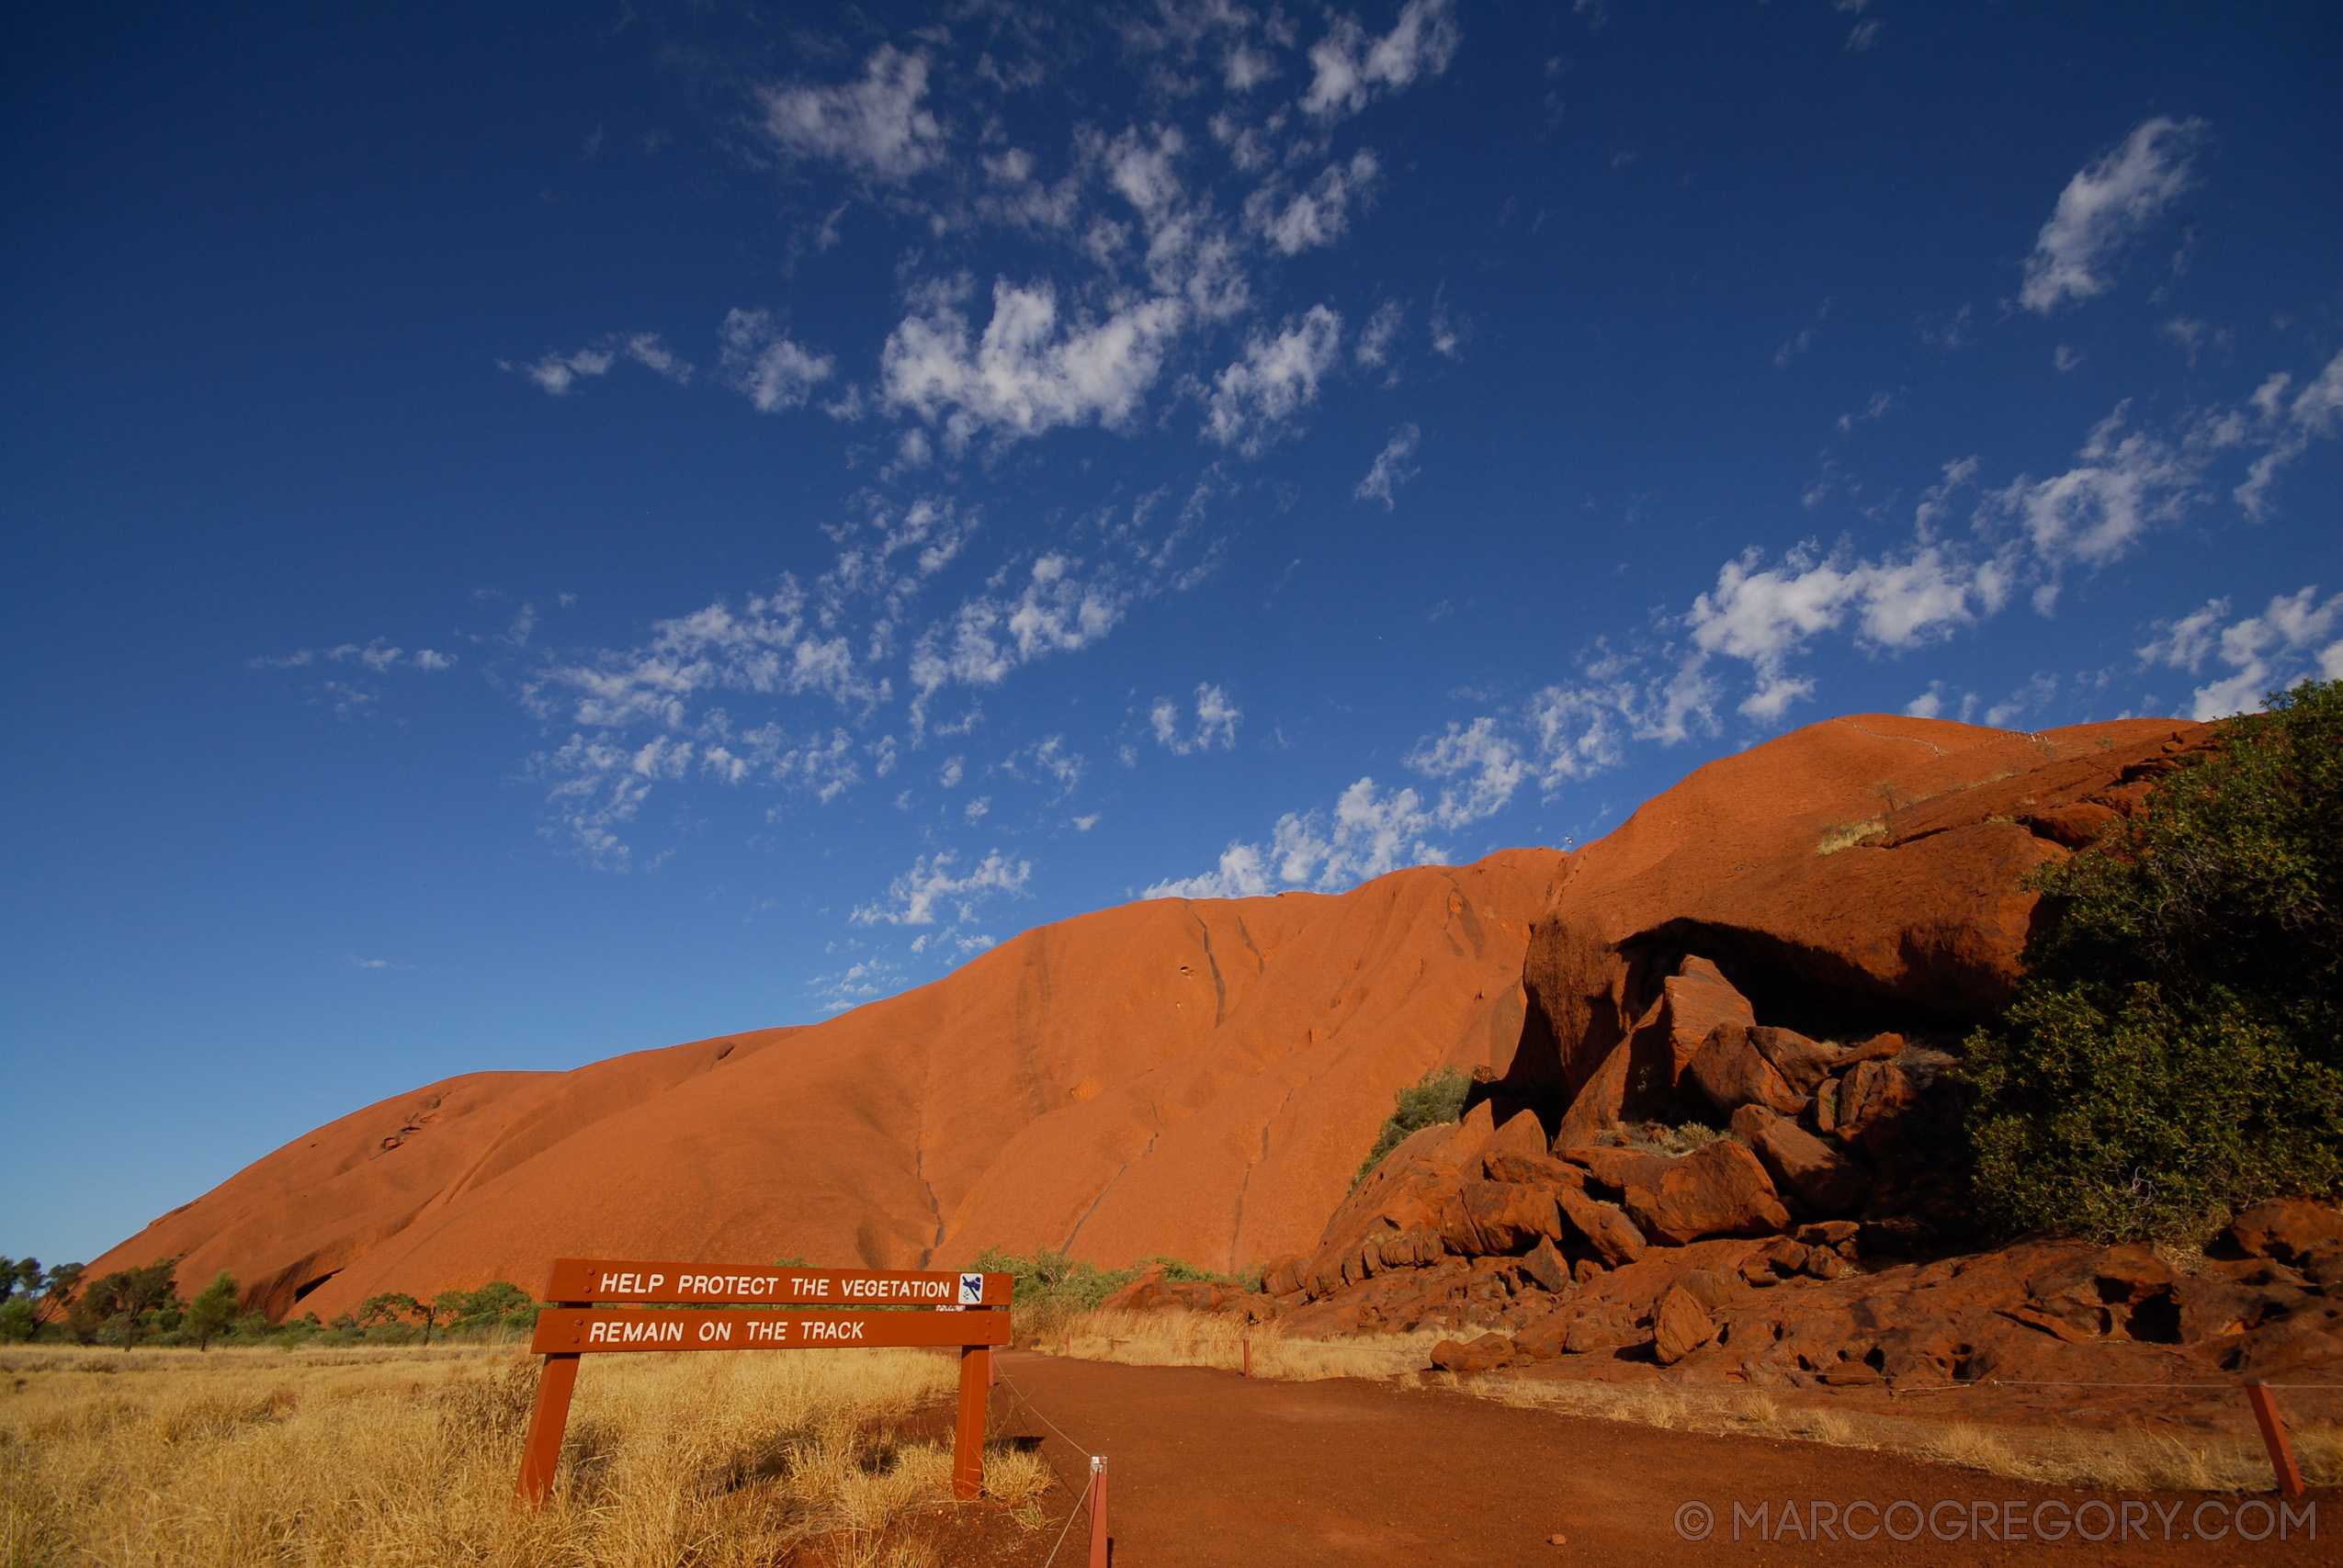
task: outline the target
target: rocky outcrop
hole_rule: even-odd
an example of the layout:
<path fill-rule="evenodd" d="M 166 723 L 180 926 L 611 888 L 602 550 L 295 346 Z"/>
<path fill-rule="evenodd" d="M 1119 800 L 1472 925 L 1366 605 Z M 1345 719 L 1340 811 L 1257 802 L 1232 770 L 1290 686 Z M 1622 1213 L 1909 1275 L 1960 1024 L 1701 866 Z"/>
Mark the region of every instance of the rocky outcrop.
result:
<path fill-rule="evenodd" d="M 764 1031 L 616 1058 L 568 1072 L 472 1074 L 382 1102 L 303 1135 L 92 1262 L 99 1270 L 176 1255 L 183 1282 L 227 1269 L 246 1285 L 246 1305 L 333 1316 L 385 1290 L 426 1295 L 501 1277 L 538 1291 L 550 1258 L 575 1255 L 752 1262 L 792 1254 L 842 1266 L 949 1267 L 986 1246 L 1058 1249 L 1112 1268 L 1158 1254 L 1234 1270 L 1309 1245 L 1346 1190 L 1398 1089 L 1442 1067 L 1487 1071 L 1522 1033 L 1522 953 L 1565 857 L 1532 849 L 1500 853 L 1470 867 L 1414 867 L 1339 895 L 1139 902 L 1026 931 L 936 983 L 807 1028 Z"/>

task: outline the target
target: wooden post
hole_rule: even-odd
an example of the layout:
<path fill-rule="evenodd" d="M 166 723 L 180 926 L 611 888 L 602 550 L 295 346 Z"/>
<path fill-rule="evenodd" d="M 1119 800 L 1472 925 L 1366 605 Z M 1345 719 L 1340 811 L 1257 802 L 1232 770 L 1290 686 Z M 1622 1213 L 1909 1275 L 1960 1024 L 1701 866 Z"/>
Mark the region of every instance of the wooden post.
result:
<path fill-rule="evenodd" d="M 1106 1459 L 1102 1455 L 1092 1455 L 1091 1461 L 1091 1519 L 1090 1568 L 1111 1568 L 1111 1540 L 1108 1532 Z"/>
<path fill-rule="evenodd" d="M 2247 1392 L 2272 1463 L 2281 1493 L 2289 1499 L 2303 1495 L 2304 1484 L 2293 1455 L 2283 1422 L 2279 1413 L 2269 1387 L 2262 1381 L 2248 1382 Z"/>
<path fill-rule="evenodd" d="M 1250 1380 L 1253 1374 L 1253 1361 L 1252 1346 L 1249 1337 L 1242 1341 L 1243 1348 L 1243 1357 L 1242 1376 Z"/>
<path fill-rule="evenodd" d="M 581 1358 L 576 1354 L 555 1353 L 545 1356 L 515 1496 L 517 1505 L 531 1509 L 540 1506 L 551 1490 Z"/>
<path fill-rule="evenodd" d="M 989 1347 L 963 1346 L 954 1447 L 953 1492 L 959 1500 L 974 1500 L 981 1492 L 983 1447 L 990 1374 L 990 1352 Z"/>

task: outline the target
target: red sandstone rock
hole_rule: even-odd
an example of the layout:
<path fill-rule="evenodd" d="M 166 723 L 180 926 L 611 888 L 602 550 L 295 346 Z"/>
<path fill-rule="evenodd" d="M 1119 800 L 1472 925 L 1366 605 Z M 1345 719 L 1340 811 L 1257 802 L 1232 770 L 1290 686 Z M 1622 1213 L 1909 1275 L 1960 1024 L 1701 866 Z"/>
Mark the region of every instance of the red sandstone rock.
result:
<path fill-rule="evenodd" d="M 1656 1185 L 1628 1187 L 1623 1207 L 1645 1236 L 1679 1246 L 1708 1236 L 1777 1232 L 1788 1227 L 1791 1216 L 1782 1204 L 1763 1167 L 1748 1148 L 1730 1139 L 1719 1139 L 1677 1160 L 1668 1162 Z"/>
<path fill-rule="evenodd" d="M 1522 1269 L 1541 1286 L 1557 1295 L 1568 1292 L 1575 1285 L 1569 1264 L 1550 1238 L 1541 1238 L 1522 1258 Z"/>
<path fill-rule="evenodd" d="M 1653 1353 L 1661 1365 L 1670 1365 L 1711 1342 L 1715 1336 L 1715 1326 L 1707 1310 L 1691 1291 L 1679 1284 L 1661 1297 L 1654 1312 Z"/>
<path fill-rule="evenodd" d="M 1525 1250 L 1541 1238 L 1558 1239 L 1563 1234 L 1556 1201 L 1558 1187 L 1477 1180 L 1466 1182 L 1441 1235 L 1449 1251 L 1466 1257 L 1515 1254 Z"/>
<path fill-rule="evenodd" d="M 1573 1228 L 1605 1263 L 1615 1266 L 1641 1258 L 1647 1247 L 1645 1235 L 1617 1206 L 1593 1200 L 1574 1190 L 1564 1188 L 1557 1191 L 1557 1205 Z"/>
<path fill-rule="evenodd" d="M 1900 1135 L 1905 1120 L 1919 1103 L 1920 1095 L 1912 1079 L 1892 1062 L 1866 1061 L 1854 1067 L 1841 1080 L 1835 1111 L 1835 1134 L 1848 1145 L 1862 1148 L 1875 1157 L 1885 1153 Z"/>
<path fill-rule="evenodd" d="M 2151 780 L 2131 776 L 2137 766 L 2169 765 L 2166 742 L 2197 743 L 2204 727 L 2130 720 L 2028 735 L 1877 714 L 1826 721 L 1708 765 L 1642 807 L 1615 833 L 1578 853 L 1530 940 L 1524 978 L 1532 1010 L 1522 1050 L 1500 1066 L 1499 1087 L 1527 1100 L 1537 1087 L 1562 1100 L 1615 1065 L 1598 1106 L 1563 1123 L 1572 1141 L 1584 1141 L 1625 1102 L 1629 1074 L 1614 1053 L 1656 1005 L 1688 953 L 1713 963 L 1769 1021 L 1819 1035 L 1864 1019 L 1953 1030 L 1992 1017 L 2013 992 L 2038 896 L 2021 884 L 2026 873 L 2069 847 L 2028 827 L 2082 802 L 2117 812 Z M 1793 1013 L 1768 1010 L 1778 997 Z"/>
<path fill-rule="evenodd" d="M 1808 1209 L 1820 1214 L 1844 1214 L 1861 1208 L 1871 1190 L 1871 1178 L 1852 1162 L 1788 1120 L 1769 1115 L 1748 1141 L 1780 1190 L 1793 1191 Z M 1736 1134 L 1741 1131 L 1742 1114 L 1736 1114 Z"/>
<path fill-rule="evenodd" d="M 1728 1115 L 1746 1106 L 1761 1107 L 1783 1115 L 1796 1115 L 1806 1100 L 1755 1044 L 1748 1027 L 1720 1026 L 1705 1042 L 1690 1064 L 1690 1079 L 1716 1110 Z"/>
<path fill-rule="evenodd" d="M 1491 1181 L 1527 1183 L 1537 1182 L 1582 1188 L 1588 1174 L 1583 1168 L 1546 1155 L 1526 1156 L 1516 1154 L 1485 1156 L 1483 1171 Z"/>
<path fill-rule="evenodd" d="M 2303 1198 L 2271 1200 L 2252 1206 L 2235 1217 L 2224 1235 L 2248 1257 L 2269 1258 L 2292 1265 L 2306 1260 L 2315 1253 L 2343 1246 L 2343 1213 Z"/>
<path fill-rule="evenodd" d="M 1401 1089 L 1440 1066 L 1475 1067 L 1519 1036 L 1523 1012 L 1518 979 L 1526 934 L 1566 857 L 1536 849 L 1499 854 L 1473 866 L 1404 870 L 1339 896 L 1139 902 L 1026 931 L 932 985 L 809 1027 L 737 1035 L 601 1062 L 569 1073 L 472 1075 L 382 1102 L 296 1140 L 95 1260 L 102 1269 L 177 1255 L 183 1280 L 229 1269 L 246 1284 L 246 1305 L 335 1314 L 384 1290 L 425 1295 L 500 1277 L 539 1291 L 549 1259 L 564 1254 L 748 1263 L 794 1254 L 833 1265 L 950 1266 L 995 1243 L 1021 1253 L 1047 1247 L 1111 1267 L 1160 1253 L 1228 1271 L 1314 1246 Z"/>

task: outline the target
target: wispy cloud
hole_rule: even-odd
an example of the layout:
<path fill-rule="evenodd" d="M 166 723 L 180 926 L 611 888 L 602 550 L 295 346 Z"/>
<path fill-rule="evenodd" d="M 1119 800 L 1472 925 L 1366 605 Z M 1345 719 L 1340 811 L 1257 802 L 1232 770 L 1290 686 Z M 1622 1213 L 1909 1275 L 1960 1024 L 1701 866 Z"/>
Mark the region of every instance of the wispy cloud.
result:
<path fill-rule="evenodd" d="M 2027 309 L 2048 316 L 2064 303 L 2092 299 L 2111 286 L 2113 265 L 2136 236 L 2154 222 L 2194 183 L 2193 155 L 2205 141 L 2208 128 L 2204 120 L 2157 116 L 2136 126 L 2121 145 L 2088 164 L 2071 178 L 2042 228 L 2025 265 L 2020 302 Z"/>
<path fill-rule="evenodd" d="M 1289 432 L 1294 414 L 1315 400 L 1320 380 L 1339 358 L 1341 316 L 1328 305 L 1316 305 L 1273 334 L 1256 334 L 1249 340 L 1243 355 L 1217 373 L 1207 399 L 1204 435 L 1216 443 L 1255 457 Z"/>
<path fill-rule="evenodd" d="M 793 83 L 762 89 L 762 128 L 775 149 L 794 158 L 833 161 L 875 182 L 900 182 L 937 164 L 944 156 L 946 140 L 944 126 L 923 103 L 928 94 L 929 61 L 923 53 L 906 53 L 884 44 L 869 56 L 861 79 L 843 85 Z"/>
<path fill-rule="evenodd" d="M 1395 506 L 1395 490 L 1415 477 L 1419 470 L 1408 463 L 1417 450 L 1421 434 L 1419 426 L 1410 421 L 1397 428 L 1353 491 L 1354 500 L 1381 502 L 1388 511 Z"/>
<path fill-rule="evenodd" d="M 498 367 L 522 375 L 555 398 L 569 394 L 582 378 L 600 378 L 622 361 L 636 363 L 680 385 L 691 382 L 695 368 L 672 352 L 656 332 L 611 335 L 571 353 L 550 352 L 533 361 L 497 360 Z"/>
<path fill-rule="evenodd" d="M 959 863 L 956 852 L 945 850 L 918 857 L 910 870 L 892 880 L 883 899 L 853 910 L 855 923 L 927 926 L 938 923 L 940 913 L 963 924 L 976 919 L 978 907 L 994 896 L 1023 897 L 1031 874 L 1030 862 L 1010 859 L 996 849 L 961 874 L 954 870 Z"/>
<path fill-rule="evenodd" d="M 1205 750 L 1233 749 L 1237 729 L 1242 718 L 1242 711 L 1228 700 L 1221 686 L 1202 682 L 1194 689 L 1192 725 L 1183 714 L 1181 705 L 1169 698 L 1158 699 L 1150 709 L 1150 725 L 1159 745 L 1182 757 Z"/>
<path fill-rule="evenodd" d="M 728 313 L 720 331 L 719 374 L 726 384 L 746 396 L 759 412 L 770 413 L 801 406 L 809 400 L 814 388 L 832 375 L 836 365 L 832 356 L 806 348 L 781 332 L 767 310 L 734 309 Z"/>
<path fill-rule="evenodd" d="M 2288 596 L 2273 597 L 2261 614 L 2229 620 L 2230 601 L 2216 598 L 2180 620 L 2156 623 L 2155 637 L 2138 650 L 2144 667 L 2164 667 L 2199 674 L 2209 657 L 2231 672 L 2194 690 L 2190 716 L 2202 722 L 2258 708 L 2266 693 L 2289 687 L 2306 678 L 2343 679 L 2343 593 L 2319 601 L 2315 584 Z"/>
<path fill-rule="evenodd" d="M 1354 16 L 1336 15 L 1325 35 L 1307 51 L 1314 77 L 1301 99 L 1301 107 L 1311 116 L 1331 118 L 1360 111 L 1379 91 L 1403 89 L 1421 77 L 1443 73 L 1461 39 L 1449 0 L 1408 0 L 1391 31 L 1379 37 L 1369 35 Z"/>

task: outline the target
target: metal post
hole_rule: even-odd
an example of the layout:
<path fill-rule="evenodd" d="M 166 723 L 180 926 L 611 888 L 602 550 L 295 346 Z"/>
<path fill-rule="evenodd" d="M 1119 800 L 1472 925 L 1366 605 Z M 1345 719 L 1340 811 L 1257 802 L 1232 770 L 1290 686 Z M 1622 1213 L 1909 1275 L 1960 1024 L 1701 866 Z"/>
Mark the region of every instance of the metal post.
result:
<path fill-rule="evenodd" d="M 2269 1385 L 2260 1381 L 2247 1382 L 2247 1392 L 2272 1463 L 2281 1493 L 2289 1499 L 2303 1495 L 2304 1484 L 2292 1450 L 2288 1436 Z"/>
<path fill-rule="evenodd" d="M 983 1446 L 991 1362 L 989 1346 L 963 1346 L 954 1446 L 953 1491 L 959 1500 L 975 1500 L 981 1492 Z"/>
<path fill-rule="evenodd" d="M 1111 1568 L 1111 1542 L 1108 1531 L 1107 1499 L 1107 1468 L 1105 1456 L 1092 1455 L 1091 1461 L 1091 1519 L 1090 1568 Z"/>

